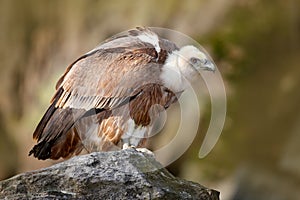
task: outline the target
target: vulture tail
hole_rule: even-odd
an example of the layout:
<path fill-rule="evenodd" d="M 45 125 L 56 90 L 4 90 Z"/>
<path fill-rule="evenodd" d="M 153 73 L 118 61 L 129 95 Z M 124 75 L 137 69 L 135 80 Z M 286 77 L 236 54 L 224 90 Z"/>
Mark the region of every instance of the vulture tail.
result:
<path fill-rule="evenodd" d="M 33 134 L 33 138 L 37 140 L 38 143 L 33 147 L 29 153 L 29 155 L 32 155 L 37 158 L 44 160 L 49 158 L 52 159 L 67 158 L 74 154 L 79 154 L 83 148 L 80 138 L 75 128 L 73 127 L 75 122 L 86 112 L 83 110 L 68 108 L 59 108 L 55 107 L 55 105 L 63 91 L 61 87 L 55 95 L 53 99 L 52 103 L 42 118 L 35 130 Z"/>

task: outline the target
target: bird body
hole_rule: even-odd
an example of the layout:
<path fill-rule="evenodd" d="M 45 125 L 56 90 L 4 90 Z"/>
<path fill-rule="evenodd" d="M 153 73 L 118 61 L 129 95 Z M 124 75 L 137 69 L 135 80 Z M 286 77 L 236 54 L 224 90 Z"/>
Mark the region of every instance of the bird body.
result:
<path fill-rule="evenodd" d="M 140 147 L 145 147 L 147 136 L 151 131 L 154 120 L 162 110 L 167 108 L 177 100 L 186 87 L 186 79 L 194 77 L 199 69 L 214 70 L 214 66 L 202 52 L 193 46 L 186 46 L 178 48 L 175 43 L 160 37 L 150 29 L 138 27 L 120 35 L 110 38 L 90 52 L 80 57 L 68 67 L 63 75 L 58 81 L 56 87 L 56 92 L 51 101 L 48 109 L 33 133 L 33 138 L 38 142 L 29 153 L 40 159 L 54 159 L 65 158 L 79 154 L 84 148 L 87 152 L 114 150 L 120 148 L 125 144 Z"/>

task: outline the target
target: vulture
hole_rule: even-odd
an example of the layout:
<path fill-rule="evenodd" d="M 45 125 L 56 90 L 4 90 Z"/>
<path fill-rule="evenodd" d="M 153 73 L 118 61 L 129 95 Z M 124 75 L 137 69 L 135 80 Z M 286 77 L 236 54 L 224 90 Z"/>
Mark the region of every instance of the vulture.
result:
<path fill-rule="evenodd" d="M 80 57 L 68 66 L 66 70 L 56 84 L 56 91 L 50 102 L 49 106 L 32 135 L 37 144 L 28 153 L 39 159 L 53 159 L 68 158 L 74 155 L 78 155 L 83 149 L 88 152 L 116 150 L 127 146 L 140 147 L 145 147 L 147 139 L 153 126 L 153 122 L 157 117 L 162 109 L 167 109 L 172 103 L 176 102 L 182 93 L 187 87 L 189 81 L 193 81 L 202 70 L 215 71 L 215 66 L 212 61 L 205 53 L 194 46 L 190 45 L 179 47 L 173 42 L 161 37 L 150 28 L 144 27 L 138 27 L 106 40 L 94 49 Z"/>

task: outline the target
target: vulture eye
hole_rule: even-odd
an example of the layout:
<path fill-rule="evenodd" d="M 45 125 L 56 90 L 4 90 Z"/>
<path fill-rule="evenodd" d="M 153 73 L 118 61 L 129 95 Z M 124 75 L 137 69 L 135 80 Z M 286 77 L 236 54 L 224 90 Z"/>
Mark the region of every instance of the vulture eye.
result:
<path fill-rule="evenodd" d="M 190 58 L 191 65 L 192 64 L 197 64 L 200 60 L 197 58 L 194 57 Z"/>

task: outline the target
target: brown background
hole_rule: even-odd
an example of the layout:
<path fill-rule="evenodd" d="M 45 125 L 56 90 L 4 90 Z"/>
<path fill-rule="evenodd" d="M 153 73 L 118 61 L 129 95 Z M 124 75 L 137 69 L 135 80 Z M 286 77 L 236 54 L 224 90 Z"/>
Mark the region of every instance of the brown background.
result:
<path fill-rule="evenodd" d="M 106 38 L 116 33 L 141 25 L 170 28 L 186 34 L 195 39 L 207 49 L 215 60 L 225 80 L 228 97 L 228 110 L 225 127 L 220 139 L 211 153 L 203 159 L 198 159 L 197 156 L 204 128 L 200 132 L 198 138 L 184 155 L 168 168 L 178 176 L 221 190 L 222 199 L 283 199 L 297 199 L 300 195 L 298 189 L 300 185 L 300 25 L 300 2 L 296 0 L 231 0 L 143 1 L 139 0 L 119 1 L 95 1 L 91 0 L 81 1 L 46 1 L 30 0 L 26 1 L 0 0 L 0 7 L 0 137 L 0 179 L 4 179 L 18 173 L 50 165 L 53 161 L 38 161 L 26 155 L 33 144 L 32 133 L 42 114 L 45 110 L 54 91 L 55 82 L 67 66 L 80 55 L 90 50 Z M 202 119 L 203 128 L 209 119 L 209 114 Z"/>

